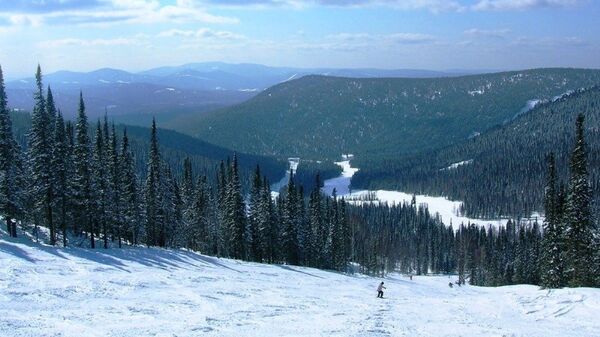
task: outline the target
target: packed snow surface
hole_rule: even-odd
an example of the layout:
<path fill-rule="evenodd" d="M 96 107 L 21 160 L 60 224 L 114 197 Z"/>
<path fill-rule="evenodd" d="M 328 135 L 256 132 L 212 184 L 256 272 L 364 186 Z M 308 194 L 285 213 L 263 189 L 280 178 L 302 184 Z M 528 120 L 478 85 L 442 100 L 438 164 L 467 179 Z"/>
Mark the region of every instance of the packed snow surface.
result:
<path fill-rule="evenodd" d="M 335 178 L 329 179 L 324 181 L 323 193 L 330 195 L 335 187 L 338 196 L 343 197 L 352 203 L 357 204 L 368 202 L 394 204 L 410 203 L 414 195 L 398 191 L 384 190 L 370 191 L 366 190 L 354 191 L 351 190 L 351 178 L 359 169 L 351 167 L 349 159 L 335 163 L 342 167 L 343 171 L 341 175 Z M 493 219 L 495 220 L 470 218 L 460 215 L 459 211 L 462 205 L 462 201 L 452 201 L 444 197 L 435 197 L 424 195 L 415 195 L 416 204 L 427 204 L 429 211 L 432 215 L 439 215 L 444 224 L 448 225 L 453 224 L 456 228 L 462 223 L 466 224 L 469 223 L 485 226 L 491 224 L 496 226 L 505 225 L 509 219 Z M 472 161 L 464 161 L 464 162 L 452 164 L 449 168 L 467 164 Z"/>
<path fill-rule="evenodd" d="M 381 279 L 358 275 L 351 275 L 283 265 L 267 265 L 210 257 L 186 251 L 140 248 L 109 249 L 57 248 L 34 243 L 25 238 L 9 239 L 0 233 L 0 336 L 30 337 L 55 336 L 71 337 L 106 336 L 132 337 L 147 336 L 261 336 L 525 336 L 599 336 L 600 289 L 589 288 L 546 290 L 527 285 L 486 288 L 467 286 L 450 288 L 448 284 L 455 277 L 441 276 L 416 276 L 411 280 L 397 273 L 385 278 L 385 299 L 377 299 L 375 290 Z"/>

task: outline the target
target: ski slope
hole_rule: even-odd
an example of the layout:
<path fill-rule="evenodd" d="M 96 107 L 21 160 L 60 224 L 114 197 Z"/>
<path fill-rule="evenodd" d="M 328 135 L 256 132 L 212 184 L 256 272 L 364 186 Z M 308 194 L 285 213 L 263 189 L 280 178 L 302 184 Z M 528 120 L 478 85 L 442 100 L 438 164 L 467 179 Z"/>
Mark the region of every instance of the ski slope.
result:
<path fill-rule="evenodd" d="M 387 287 L 384 299 L 377 299 L 375 289 L 381 279 L 357 275 L 350 275 L 282 265 L 266 265 L 209 257 L 185 251 L 141 248 L 109 249 L 57 248 L 35 243 L 26 238 L 9 239 L 0 231 L 0 336 L 57 336 L 70 337 L 117 336 L 122 337 L 165 336 L 375 336 L 599 336 L 600 289 L 583 288 L 548 291 L 532 286 L 511 286 L 495 288 L 483 288 L 467 286 L 448 288 L 448 276 L 414 277 L 412 281 L 402 275 L 392 275 L 384 280 Z"/>

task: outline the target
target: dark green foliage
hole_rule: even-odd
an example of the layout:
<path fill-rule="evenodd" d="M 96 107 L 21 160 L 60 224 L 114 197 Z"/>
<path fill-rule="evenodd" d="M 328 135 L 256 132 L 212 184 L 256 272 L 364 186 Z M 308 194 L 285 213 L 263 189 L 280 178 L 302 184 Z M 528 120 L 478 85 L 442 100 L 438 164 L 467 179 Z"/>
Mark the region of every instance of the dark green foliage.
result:
<path fill-rule="evenodd" d="M 421 79 L 398 78 L 362 79 L 310 76 L 276 85 L 244 103 L 203 115 L 199 122 L 187 123 L 185 131 L 209 142 L 248 153 L 282 156 L 298 156 L 304 159 L 326 160 L 337 159 L 341 153 L 353 153 L 366 161 L 378 158 L 391 158 L 399 154 L 413 153 L 443 147 L 463 140 L 472 135 L 512 119 L 521 112 L 529 99 L 551 99 L 568 91 L 600 83 L 600 71 L 573 69 L 538 69 L 533 70 L 447 78 Z"/>
<path fill-rule="evenodd" d="M 20 148 L 14 138 L 13 134 L 11 117 L 8 108 L 2 69 L 0 66 L 0 214 L 6 219 L 7 231 L 11 237 L 17 235 L 15 219 L 20 217 L 23 212 L 23 177 Z"/>
<path fill-rule="evenodd" d="M 464 213 L 472 217 L 487 218 L 502 216 L 518 218 L 529 217 L 533 212 L 543 210 L 543 196 L 545 181 L 545 155 L 553 151 L 556 157 L 558 181 L 566 181 L 568 176 L 567 163 L 574 137 L 572 127 L 579 112 L 585 112 L 587 120 L 586 134 L 588 145 L 589 176 L 596 213 L 600 208 L 600 130 L 595 126 L 600 124 L 600 86 L 585 90 L 581 90 L 554 101 L 542 104 L 511 122 L 465 142 L 443 149 L 411 156 L 400 156 L 384 161 L 370 161 L 357 157 L 352 163 L 361 169 L 353 178 L 352 182 L 354 187 L 372 189 L 385 188 L 431 195 L 444 195 L 451 199 L 464 201 Z M 450 165 L 465 161 L 471 162 L 448 170 Z"/>
<path fill-rule="evenodd" d="M 569 286 L 593 286 L 595 282 L 595 267 L 593 263 L 595 257 L 594 246 L 594 237 L 597 231 L 592 220 L 591 205 L 591 191 L 588 179 L 587 148 L 584 135 L 584 114 L 577 116 L 575 145 L 572 153 L 570 165 L 570 175 L 567 208 L 567 226 L 565 230 L 565 257 L 566 267 L 565 272 Z"/>

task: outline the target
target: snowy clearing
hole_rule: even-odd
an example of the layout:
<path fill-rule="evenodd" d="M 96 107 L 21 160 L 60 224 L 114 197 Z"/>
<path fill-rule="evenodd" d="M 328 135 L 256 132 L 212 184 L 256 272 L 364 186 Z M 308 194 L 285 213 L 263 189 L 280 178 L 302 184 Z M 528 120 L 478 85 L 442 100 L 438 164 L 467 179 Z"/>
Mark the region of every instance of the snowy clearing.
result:
<path fill-rule="evenodd" d="M 350 160 L 340 161 L 335 163 L 343 168 L 342 174 L 338 177 L 330 179 L 324 181 L 323 194 L 331 195 L 334 188 L 336 189 L 338 196 L 343 197 L 355 204 L 367 202 L 373 202 L 386 203 L 390 205 L 395 204 L 400 204 L 405 202 L 410 203 L 414 195 L 398 191 L 383 190 L 371 191 L 366 190 L 354 191 L 351 190 L 351 177 L 360 169 L 351 167 Z M 459 211 L 462 205 L 462 201 L 451 201 L 444 197 L 435 197 L 424 195 L 415 195 L 416 204 L 426 204 L 431 214 L 434 215 L 438 214 L 444 224 L 448 225 L 452 224 L 457 228 L 462 223 L 466 224 L 469 223 L 485 226 L 491 224 L 495 226 L 505 225 L 509 219 L 493 219 L 495 220 L 470 218 L 459 215 Z M 468 164 L 473 161 L 466 161 L 452 165 L 460 166 Z M 542 220 L 541 219 L 533 218 L 526 221 Z"/>
<path fill-rule="evenodd" d="M 349 275 L 284 265 L 266 265 L 209 257 L 185 251 L 141 248 L 94 250 L 79 248 L 62 249 L 33 243 L 26 238 L 9 239 L 0 231 L 0 336 L 180 336 L 471 336 L 597 336 L 600 326 L 596 316 L 600 309 L 600 289 L 581 288 L 549 291 L 526 285 L 488 288 L 466 286 L 450 288 L 447 283 L 454 279 L 447 276 L 413 277 L 412 281 L 401 275 L 392 275 L 384 280 L 387 288 L 384 299 L 377 299 L 375 289 L 380 279 L 358 275 Z"/>

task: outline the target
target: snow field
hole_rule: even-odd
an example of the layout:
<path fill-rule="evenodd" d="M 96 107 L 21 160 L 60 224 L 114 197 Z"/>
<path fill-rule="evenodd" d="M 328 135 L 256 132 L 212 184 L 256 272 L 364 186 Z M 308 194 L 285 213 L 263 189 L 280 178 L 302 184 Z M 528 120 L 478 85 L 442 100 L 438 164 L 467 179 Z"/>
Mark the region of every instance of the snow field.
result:
<path fill-rule="evenodd" d="M 565 289 L 549 291 L 526 285 L 488 288 L 466 286 L 450 288 L 448 284 L 455 277 L 439 276 L 406 277 L 395 274 L 384 279 L 387 288 L 384 299 L 377 299 L 375 290 L 381 279 L 359 275 L 348 275 L 308 268 L 250 263 L 205 256 L 187 251 L 150 248 L 101 249 L 57 248 L 35 243 L 26 238 L 10 239 L 3 232 L 0 236 L 0 336 L 124 336 L 427 336 L 598 336 L 600 321 L 596 316 L 600 309 L 600 289 Z"/>

